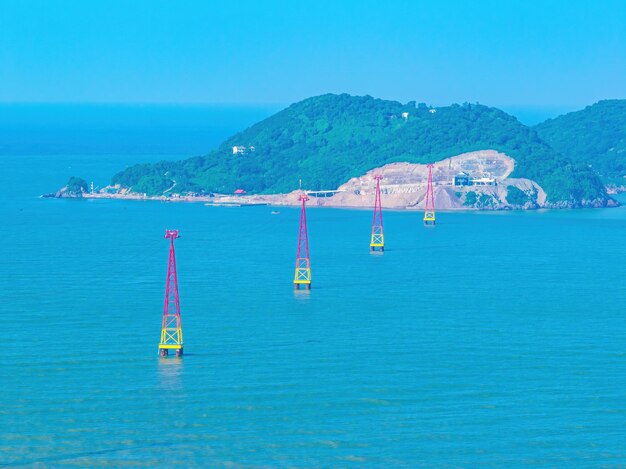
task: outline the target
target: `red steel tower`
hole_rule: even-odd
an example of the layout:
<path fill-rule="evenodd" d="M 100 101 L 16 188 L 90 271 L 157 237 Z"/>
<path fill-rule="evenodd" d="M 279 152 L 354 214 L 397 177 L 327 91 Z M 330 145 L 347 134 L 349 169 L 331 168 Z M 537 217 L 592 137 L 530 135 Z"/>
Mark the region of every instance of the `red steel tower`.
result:
<path fill-rule="evenodd" d="M 305 205 L 307 200 L 309 200 L 308 196 L 304 193 L 300 195 L 301 205 L 300 227 L 298 241 L 298 247 L 296 261 L 294 281 L 294 288 L 299 289 L 301 285 L 306 287 L 309 291 L 311 288 L 311 274 L 307 226 Z"/>
<path fill-rule="evenodd" d="M 175 255 L 174 240 L 179 237 L 179 230 L 166 230 L 165 238 L 170 240 L 170 246 L 167 276 L 161 337 L 159 347 L 160 356 L 167 356 L 170 349 L 176 350 L 176 357 L 182 356 L 183 352 L 183 339 L 181 319 Z"/>
<path fill-rule="evenodd" d="M 381 252 L 384 251 L 384 237 L 383 224 L 381 200 L 380 189 L 380 181 L 383 177 L 381 175 L 377 175 L 373 178 L 376 180 L 376 191 L 374 209 L 374 214 L 372 226 L 370 248 L 371 251 L 376 251 L 376 248 L 379 248 Z"/>
<path fill-rule="evenodd" d="M 432 172 L 433 164 L 427 164 L 429 172 L 426 192 L 425 205 L 424 222 L 425 226 L 430 224 L 435 225 L 435 214 L 434 197 L 432 179 Z"/>

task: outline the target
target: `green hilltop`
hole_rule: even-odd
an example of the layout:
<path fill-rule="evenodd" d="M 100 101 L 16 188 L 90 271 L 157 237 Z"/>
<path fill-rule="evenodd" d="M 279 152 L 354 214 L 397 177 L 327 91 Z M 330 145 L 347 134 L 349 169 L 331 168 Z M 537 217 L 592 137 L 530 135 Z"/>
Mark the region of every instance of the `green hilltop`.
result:
<path fill-rule="evenodd" d="M 617 182 L 623 185 L 626 174 L 626 100 L 604 100 L 576 112 L 572 112 L 544 122 L 534 127 L 540 137 L 557 151 L 574 161 L 589 164 L 600 176 L 605 183 Z"/>
<path fill-rule="evenodd" d="M 491 149 L 502 151 L 517 160 L 513 177 L 525 177 L 536 181 L 545 189 L 550 203 L 572 206 L 586 205 L 593 201 L 603 204 L 608 200 L 604 186 L 593 170 L 586 165 L 566 158 L 542 140 L 536 131 L 522 124 L 515 118 L 498 109 L 478 104 L 467 104 L 433 108 L 421 103 L 410 102 L 405 104 L 371 97 L 327 94 L 298 102 L 226 140 L 216 149 L 206 155 L 175 162 L 135 165 L 115 175 L 111 183 L 155 196 L 170 188 L 169 193 L 204 192 L 230 193 L 240 188 L 250 193 L 274 193 L 294 191 L 301 179 L 305 188 L 312 190 L 334 189 L 350 179 L 376 167 L 393 162 L 428 163 L 469 151 Z M 233 147 L 241 147 L 242 154 L 233 154 Z"/>

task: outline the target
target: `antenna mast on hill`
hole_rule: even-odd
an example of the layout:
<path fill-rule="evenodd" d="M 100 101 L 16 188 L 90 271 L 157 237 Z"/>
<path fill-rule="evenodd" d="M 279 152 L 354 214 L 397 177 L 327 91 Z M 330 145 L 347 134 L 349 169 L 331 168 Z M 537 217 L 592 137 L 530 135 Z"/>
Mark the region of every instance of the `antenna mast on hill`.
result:
<path fill-rule="evenodd" d="M 426 193 L 425 203 L 424 224 L 427 225 L 435 225 L 435 214 L 434 197 L 432 179 L 432 172 L 433 164 L 427 164 L 429 172 Z"/>
<path fill-rule="evenodd" d="M 382 253 L 384 250 L 384 237 L 383 224 L 381 200 L 380 189 L 380 181 L 382 177 L 380 174 L 373 177 L 376 181 L 376 190 L 374 208 L 374 213 L 372 225 L 370 248 L 371 251 L 376 251 L 377 247 Z"/>
<path fill-rule="evenodd" d="M 311 274 L 307 227 L 306 210 L 305 205 L 307 200 L 309 200 L 308 196 L 304 193 L 300 194 L 301 207 L 300 224 L 298 242 L 298 247 L 296 261 L 294 281 L 294 288 L 299 290 L 301 285 L 305 287 L 309 290 L 311 289 Z"/>
<path fill-rule="evenodd" d="M 179 357 L 183 355 L 183 339 L 178 288 L 176 265 L 174 245 L 174 240 L 179 237 L 179 230 L 166 230 L 165 238 L 170 240 L 170 246 L 166 284 L 164 308 L 161 337 L 159 347 L 160 356 L 167 357 L 170 349 L 176 350 L 176 356 Z"/>

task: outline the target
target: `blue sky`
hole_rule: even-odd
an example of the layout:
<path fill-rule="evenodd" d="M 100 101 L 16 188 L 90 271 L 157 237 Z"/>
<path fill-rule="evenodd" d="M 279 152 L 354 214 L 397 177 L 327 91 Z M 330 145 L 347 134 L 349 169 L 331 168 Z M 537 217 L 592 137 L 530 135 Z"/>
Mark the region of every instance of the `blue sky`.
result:
<path fill-rule="evenodd" d="M 530 1 L 364 1 L 247 1 L 227 2 L 155 0 L 60 1 L 0 0 L 0 102 L 92 102 L 285 104 L 325 92 L 345 92 L 404 101 L 413 100 L 438 105 L 467 101 L 507 107 L 544 107 L 575 109 L 604 98 L 626 98 L 626 1 Z"/>

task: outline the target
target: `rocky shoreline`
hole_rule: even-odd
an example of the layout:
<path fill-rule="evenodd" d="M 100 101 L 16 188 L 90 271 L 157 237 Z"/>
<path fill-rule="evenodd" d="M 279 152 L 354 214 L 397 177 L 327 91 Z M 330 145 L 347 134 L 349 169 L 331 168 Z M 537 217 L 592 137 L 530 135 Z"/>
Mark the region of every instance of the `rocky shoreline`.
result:
<path fill-rule="evenodd" d="M 300 204 L 299 199 L 300 191 L 296 191 L 286 194 L 249 195 L 234 196 L 223 194 L 216 194 L 212 196 L 198 195 L 149 196 L 130 192 L 124 193 L 71 193 L 63 188 L 55 193 L 43 194 L 42 198 L 92 199 L 96 200 L 101 199 L 135 201 L 144 201 L 202 203 L 208 206 L 243 207 L 248 206 L 289 206 L 296 207 Z M 542 205 L 532 204 L 517 207 L 509 206 L 486 206 L 482 207 L 470 206 L 452 206 L 448 204 L 439 206 L 437 210 L 456 211 L 473 211 L 480 210 L 499 211 L 522 210 L 595 208 L 618 207 L 619 203 L 612 198 L 607 201 L 601 200 L 584 201 L 580 204 L 562 202 L 554 203 L 546 202 Z M 361 203 L 335 200 L 331 197 L 310 197 L 309 205 L 315 207 L 344 208 L 366 208 L 371 206 L 371 201 L 367 203 Z M 383 208 L 398 210 L 423 210 L 422 204 L 408 205 L 404 206 L 385 203 L 383 198 Z M 441 192 L 436 189 L 436 200 Z"/>

